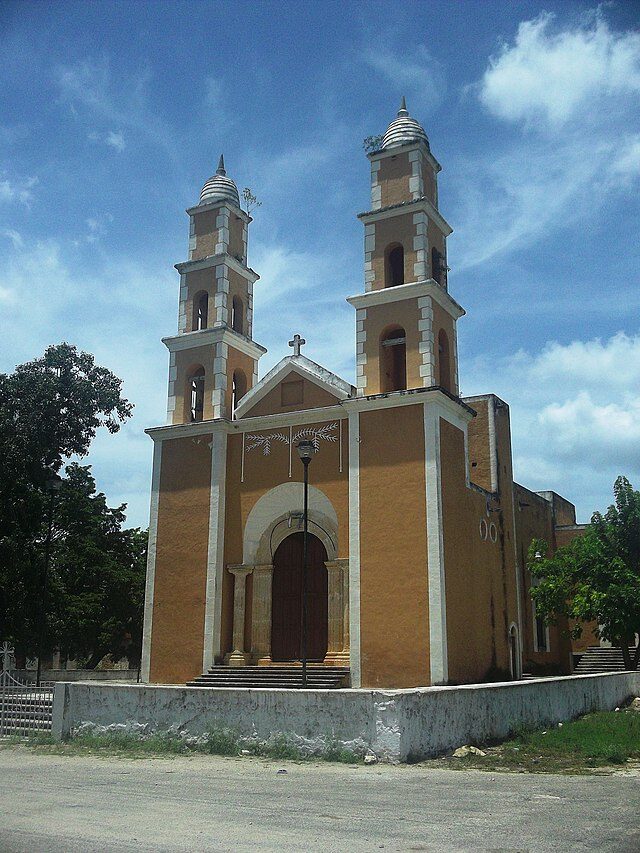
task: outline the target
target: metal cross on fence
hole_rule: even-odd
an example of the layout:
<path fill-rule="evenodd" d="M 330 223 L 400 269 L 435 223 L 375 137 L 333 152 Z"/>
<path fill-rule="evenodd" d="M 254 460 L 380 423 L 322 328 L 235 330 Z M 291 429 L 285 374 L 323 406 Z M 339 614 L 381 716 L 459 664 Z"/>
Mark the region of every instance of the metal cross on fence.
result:
<path fill-rule="evenodd" d="M 15 650 L 6 640 L 0 648 L 0 656 L 2 659 L 2 672 L 8 672 L 12 668 L 11 664 L 15 654 Z"/>
<path fill-rule="evenodd" d="M 306 340 L 302 338 L 299 334 L 295 334 L 292 340 L 288 342 L 288 345 L 294 349 L 294 356 L 300 356 L 301 352 L 300 351 L 302 346 L 306 344 Z"/>

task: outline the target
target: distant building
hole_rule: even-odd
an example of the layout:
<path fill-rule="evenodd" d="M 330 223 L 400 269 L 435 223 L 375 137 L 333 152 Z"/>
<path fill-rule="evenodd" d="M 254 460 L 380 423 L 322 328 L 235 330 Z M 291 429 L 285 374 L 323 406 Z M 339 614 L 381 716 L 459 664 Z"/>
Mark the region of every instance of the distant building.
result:
<path fill-rule="evenodd" d="M 547 629 L 535 615 L 529 595 L 531 581 L 525 563 L 531 537 L 542 537 L 552 545 L 577 531 L 574 506 L 554 493 L 534 493 L 513 482 L 509 407 L 493 394 L 464 399 L 459 396 L 457 322 L 466 313 L 448 292 L 446 239 L 452 230 L 439 211 L 437 180 L 440 169 L 423 128 L 410 116 L 403 103 L 375 152 L 371 153 L 371 209 L 359 215 L 364 227 L 364 292 L 348 297 L 356 320 L 356 388 L 302 354 L 299 335 L 290 342 L 294 349 L 259 381 L 257 363 L 266 350 L 253 340 L 253 288 L 259 276 L 247 264 L 248 214 L 241 209 L 237 186 L 226 174 L 222 158 L 216 174 L 204 184 L 199 203 L 190 209 L 189 260 L 176 266 L 180 279 L 178 335 L 163 339 L 170 353 L 168 425 L 148 430 L 155 444 L 142 674 L 145 681 L 183 683 L 217 663 L 230 666 L 295 662 L 300 656 L 302 468 L 295 446 L 301 438 L 313 440 L 317 451 L 310 465 L 309 656 L 320 664 L 350 666 L 352 686 L 392 688 L 516 678 L 524 671 L 569 673 L 571 649 L 564 625 Z"/>

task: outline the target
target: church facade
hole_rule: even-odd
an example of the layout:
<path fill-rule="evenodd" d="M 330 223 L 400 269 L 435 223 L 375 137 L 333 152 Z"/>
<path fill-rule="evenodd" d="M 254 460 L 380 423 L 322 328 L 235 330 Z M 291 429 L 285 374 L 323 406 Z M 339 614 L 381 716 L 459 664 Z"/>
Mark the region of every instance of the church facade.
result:
<path fill-rule="evenodd" d="M 180 278 L 178 333 L 163 340 L 169 351 L 168 424 L 148 430 L 154 444 L 149 550 L 144 623 L 142 678 L 151 683 L 184 683 L 215 665 L 295 665 L 300 656 L 303 466 L 295 449 L 299 440 L 312 440 L 315 452 L 309 467 L 308 657 L 319 664 L 349 667 L 352 687 L 398 688 L 519 678 L 523 671 L 569 673 L 571 646 L 563 625 L 546 628 L 534 613 L 525 556 L 534 535 L 553 545 L 575 529 L 574 506 L 552 492 L 534 493 L 513 481 L 508 404 L 491 394 L 463 399 L 458 390 L 457 322 L 466 313 L 449 292 L 446 242 L 451 230 L 438 208 L 438 165 L 423 129 L 402 104 L 376 152 L 370 153 L 371 208 L 358 216 L 364 227 L 364 291 L 347 298 L 355 312 L 355 387 L 303 355 L 300 335 L 289 342 L 294 351 L 258 380 L 258 361 L 266 350 L 253 340 L 253 288 L 259 277 L 248 265 L 247 238 L 251 217 L 241 209 L 238 191 L 221 162 L 215 175 L 204 184 L 199 203 L 189 210 L 189 260 L 176 265 Z"/>

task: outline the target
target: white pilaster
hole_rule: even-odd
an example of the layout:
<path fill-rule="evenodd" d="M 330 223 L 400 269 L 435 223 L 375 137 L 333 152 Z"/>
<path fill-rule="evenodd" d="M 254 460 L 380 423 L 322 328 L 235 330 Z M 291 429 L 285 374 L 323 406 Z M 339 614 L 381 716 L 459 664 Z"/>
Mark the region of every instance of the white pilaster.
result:
<path fill-rule="evenodd" d="M 349 412 L 349 545 L 350 549 L 349 564 L 349 623 L 351 680 L 353 687 L 361 687 L 360 585 L 360 523 L 359 482 L 359 412 Z"/>
<path fill-rule="evenodd" d="M 432 685 L 447 683 L 448 678 L 448 663 L 445 574 L 444 554 L 440 446 L 440 418 L 437 406 L 425 402 L 424 409 L 425 464 L 426 491 L 428 580 L 430 653 L 430 673 Z"/>
<path fill-rule="evenodd" d="M 141 681 L 148 683 L 150 675 L 150 656 L 153 621 L 153 611 L 157 538 L 159 497 L 162 451 L 162 441 L 155 441 L 154 445 L 148 543 L 148 551 L 146 575 L 141 668 Z"/>
<path fill-rule="evenodd" d="M 225 506 L 227 435 L 224 430 L 215 430 L 212 438 L 210 503 L 204 632 L 203 663 L 203 671 L 207 671 L 213 664 L 216 656 L 220 654 L 220 632 L 221 624 L 224 545 Z"/>

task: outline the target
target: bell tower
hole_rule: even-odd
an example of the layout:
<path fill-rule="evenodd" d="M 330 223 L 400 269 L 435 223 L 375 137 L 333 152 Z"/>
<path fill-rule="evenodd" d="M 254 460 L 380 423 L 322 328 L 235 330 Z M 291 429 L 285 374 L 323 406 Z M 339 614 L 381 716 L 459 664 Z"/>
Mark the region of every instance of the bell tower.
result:
<path fill-rule="evenodd" d="M 253 286 L 259 277 L 247 264 L 248 228 L 252 218 L 241 209 L 237 185 L 227 176 L 222 155 L 216 173 L 204 183 L 198 204 L 187 210 L 190 220 L 188 260 L 175 266 L 180 276 L 178 335 L 162 339 L 170 353 L 168 404 L 168 423 L 177 424 L 220 418 L 231 418 L 240 399 L 257 382 L 258 360 L 266 350 L 252 340 Z"/>
<path fill-rule="evenodd" d="M 396 117 L 387 128 L 379 149 L 368 154 L 371 165 L 371 210 L 358 215 L 365 227 L 365 293 L 347 299 L 356 308 L 357 389 L 360 396 L 438 386 L 453 395 L 458 395 L 457 346 L 456 321 L 466 312 L 448 295 L 446 239 L 453 231 L 439 212 L 437 178 L 441 166 L 432 154 L 427 136 L 421 125 L 410 116 L 403 98 Z"/>

